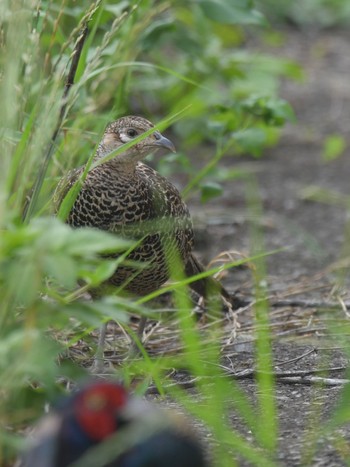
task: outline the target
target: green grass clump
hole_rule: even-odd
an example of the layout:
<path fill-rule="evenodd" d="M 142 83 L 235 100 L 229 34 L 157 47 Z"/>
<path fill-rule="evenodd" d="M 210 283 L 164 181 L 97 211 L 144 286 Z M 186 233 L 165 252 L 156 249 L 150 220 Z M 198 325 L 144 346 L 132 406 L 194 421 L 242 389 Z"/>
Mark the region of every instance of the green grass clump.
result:
<path fill-rule="evenodd" d="M 93 302 L 84 301 L 80 295 L 90 287 L 97 287 L 111 275 L 121 259 L 104 259 L 101 254 L 132 248 L 133 243 L 93 229 L 73 230 L 51 215 L 53 190 L 64 172 L 87 162 L 107 122 L 127 113 L 142 114 L 164 127 L 174 122 L 173 129 L 187 147 L 207 143 L 214 154 L 199 173 L 185 153 L 178 156 L 190 176 L 195 174 L 185 190 L 185 196 L 200 189 L 202 202 L 221 193 L 220 181 L 227 179 L 216 169 L 222 157 L 249 153 L 259 158 L 265 146 L 276 142 L 279 128 L 293 116 L 289 105 L 277 96 L 280 77 L 300 77 L 300 69 L 290 62 L 250 52 L 244 46 L 247 28 L 256 31 L 265 26 L 265 19 L 249 2 L 215 1 L 182 2 L 153 0 L 76 2 L 72 0 L 10 0 L 0 4 L 1 33 L 0 124 L 1 139 L 0 180 L 0 376 L 0 462 L 13 458 L 20 442 L 20 430 L 42 414 L 44 403 L 62 392 L 61 379 L 77 380 L 87 372 L 67 357 L 68 347 L 84 338 L 104 320 L 112 319 L 127 326 L 130 313 L 151 314 L 148 304 L 151 296 L 134 301 L 118 295 L 109 295 Z M 220 365 L 220 325 L 211 330 L 210 339 L 204 342 L 190 314 L 192 308 L 185 278 L 176 276 L 180 265 L 172 265 L 176 284 L 172 288 L 180 323 L 181 354 L 152 358 L 143 350 L 143 359 L 128 362 L 117 372 L 127 383 L 138 377 L 141 391 L 152 379 L 161 394 L 168 392 L 204 423 L 213 435 L 213 464 L 221 467 L 238 465 L 238 458 L 245 458 L 253 465 L 272 466 L 277 440 L 277 428 L 267 303 L 262 285 L 264 274 L 264 251 L 260 231 L 252 225 L 253 259 L 256 263 L 255 283 L 257 296 L 256 319 L 259 324 L 256 339 L 259 398 L 255 409 L 236 383 L 228 379 Z M 169 368 L 186 369 L 196 380 L 196 398 L 175 386 L 167 388 Z M 255 441 L 249 442 L 230 424 L 228 413 L 233 409 L 238 412 Z M 253 218 L 259 217 L 259 200 L 248 199 Z M 63 220 L 73 199 L 73 193 L 58 216 Z M 247 180 L 250 196 L 257 190 Z M 87 284 L 77 289 L 78 282 Z"/>

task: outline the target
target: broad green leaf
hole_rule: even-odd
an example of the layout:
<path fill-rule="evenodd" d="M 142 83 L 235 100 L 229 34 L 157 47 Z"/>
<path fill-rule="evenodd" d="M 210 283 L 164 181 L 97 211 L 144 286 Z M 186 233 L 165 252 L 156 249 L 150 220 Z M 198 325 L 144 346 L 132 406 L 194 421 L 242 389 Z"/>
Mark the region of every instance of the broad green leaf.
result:
<path fill-rule="evenodd" d="M 259 128 L 248 128 L 248 129 L 235 132 L 232 135 L 240 150 L 246 152 L 255 156 L 260 156 L 263 146 L 266 141 L 266 135 L 264 130 Z"/>
<path fill-rule="evenodd" d="M 204 203 L 211 199 L 221 195 L 223 192 L 223 188 L 219 183 L 213 182 L 206 182 L 205 184 L 201 185 L 201 202 Z"/>
<path fill-rule="evenodd" d="M 250 2 L 233 0 L 199 0 L 199 5 L 202 9 L 204 14 L 211 20 L 224 24 L 242 24 L 267 25 L 263 15 L 250 7 Z"/>
<path fill-rule="evenodd" d="M 101 317 L 107 316 L 111 319 L 124 323 L 128 323 L 130 315 L 123 309 L 115 304 L 108 304 L 108 302 L 103 300 L 99 301 L 79 301 L 73 302 L 66 306 L 62 311 L 65 314 L 78 320 L 83 323 L 87 324 L 95 329 L 101 325 Z"/>
<path fill-rule="evenodd" d="M 295 121 L 295 115 L 289 103 L 282 99 L 274 98 L 269 96 L 251 95 L 248 99 L 244 100 L 242 104 L 243 108 L 255 116 L 261 118 L 267 125 L 276 126 L 282 126 L 287 121 Z"/>
<path fill-rule="evenodd" d="M 44 265 L 46 274 L 54 279 L 61 285 L 70 289 L 76 286 L 77 280 L 77 269 L 78 271 L 77 263 L 71 257 L 60 254 L 54 254 L 52 255 L 45 255 L 43 258 Z"/>
<path fill-rule="evenodd" d="M 116 270 L 121 260 L 105 260 L 99 264 L 94 266 L 91 270 L 83 270 L 79 271 L 79 275 L 85 280 L 92 286 L 96 286 L 100 284 L 105 281 L 112 276 L 112 275 Z"/>
<path fill-rule="evenodd" d="M 10 263 L 6 275 L 6 282 L 8 290 L 15 298 L 17 303 L 23 306 L 29 306 L 38 298 L 43 279 L 40 267 L 37 265 L 35 256 L 29 255 L 25 260 L 21 259 Z"/>
<path fill-rule="evenodd" d="M 172 18 L 167 18 L 152 22 L 144 32 L 141 43 L 144 50 L 148 50 L 155 46 L 163 34 L 175 30 L 176 26 Z"/>
<path fill-rule="evenodd" d="M 134 243 L 112 234 L 95 229 L 89 228 L 82 228 L 80 229 L 72 229 L 70 238 L 66 245 L 66 252 L 73 255 L 83 255 L 88 253 L 92 254 L 106 252 L 115 252 L 123 251 L 132 245 Z"/>

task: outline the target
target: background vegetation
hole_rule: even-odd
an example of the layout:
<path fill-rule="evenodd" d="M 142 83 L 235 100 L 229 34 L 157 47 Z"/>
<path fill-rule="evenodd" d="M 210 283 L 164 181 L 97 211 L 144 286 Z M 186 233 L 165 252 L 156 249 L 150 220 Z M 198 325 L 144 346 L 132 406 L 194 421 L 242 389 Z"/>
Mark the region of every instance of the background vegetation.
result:
<path fill-rule="evenodd" d="M 167 173 L 178 170 L 185 171 L 189 184 L 185 191 L 206 200 L 221 193 L 220 180 L 238 173 L 223 174 L 216 168 L 221 158 L 245 154 L 261 157 L 264 147 L 276 143 L 280 126 L 294 117 L 290 106 L 277 95 L 281 78 L 301 79 L 301 70 L 295 63 L 254 52 L 246 46 L 251 37 L 262 41 L 271 31 L 266 19 L 250 0 L 159 1 L 155 0 L 78 2 L 73 0 L 3 0 L 0 5 L 1 33 L 0 129 L 1 133 L 0 208 L 1 235 L 0 240 L 0 460 L 10 462 L 21 443 L 20 430 L 42 414 L 44 401 L 53 400 L 62 390 L 61 382 L 67 378 L 76 381 L 86 374 L 85 370 L 67 357 L 69 346 L 83 338 L 91 345 L 89 334 L 105 317 L 127 324 L 130 312 L 149 313 L 146 300 L 132 301 L 116 296 L 107 296 L 93 303 L 80 298 L 76 283 L 82 279 L 95 287 L 112 273 L 116 263 L 101 259 L 100 254 L 107 251 L 123 251 L 129 243 L 104 233 L 91 230 L 74 231 L 52 216 L 52 194 L 59 179 L 66 171 L 87 161 L 108 122 L 122 115 L 134 113 L 143 115 L 156 123 L 166 116 L 175 135 L 185 149 L 204 144 L 211 148 L 212 158 L 206 161 L 200 173 L 183 150 L 162 160 L 160 170 Z M 176 289 L 175 302 L 180 311 L 180 330 L 185 350 L 181 356 L 128 362 L 116 373 L 129 383 L 136 375 L 141 382 L 140 392 L 152 378 L 162 394 L 167 380 L 166 369 L 186 367 L 194 376 L 210 377 L 211 385 L 199 380 L 198 389 L 203 405 L 178 389 L 170 392 L 208 426 L 218 444 L 214 452 L 214 466 L 233 466 L 232 450 L 256 465 L 271 465 L 277 436 L 272 377 L 266 374 L 259 379 L 258 421 L 252 407 L 235 384 L 220 377 L 223 373 L 218 365 L 220 350 L 214 334 L 210 346 L 203 345 L 190 316 L 191 304 L 184 286 Z M 263 299 L 256 312 L 261 325 L 257 330 L 258 369 L 267 371 L 270 367 L 270 352 L 266 305 Z M 234 405 L 253 433 L 254 448 L 225 422 L 227 410 Z M 74 84 L 67 93 L 66 80 L 77 43 L 86 25 L 89 30 L 74 78 Z M 263 298 L 264 262 L 256 258 L 257 295 Z M 259 254 L 263 249 L 259 231 L 253 228 L 252 234 Z M 259 200 L 251 198 L 247 203 L 258 214 Z M 330 2 L 320 2 L 324 8 L 332 6 Z M 286 9 L 280 9 L 281 17 L 286 16 Z"/>
<path fill-rule="evenodd" d="M 297 0 L 293 2 L 280 2 L 277 0 L 257 0 L 257 5 L 267 14 L 271 21 L 283 21 L 289 24 L 295 25 L 299 27 L 326 28 L 337 26 L 348 26 L 350 19 L 350 4 L 345 0 Z"/>

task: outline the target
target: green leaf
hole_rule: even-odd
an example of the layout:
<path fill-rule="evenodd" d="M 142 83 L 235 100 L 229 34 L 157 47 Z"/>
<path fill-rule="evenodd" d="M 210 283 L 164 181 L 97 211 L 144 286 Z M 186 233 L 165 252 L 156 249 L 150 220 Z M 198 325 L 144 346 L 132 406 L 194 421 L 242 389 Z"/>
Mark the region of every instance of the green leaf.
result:
<path fill-rule="evenodd" d="M 3 337 L 0 343 L 0 370 L 2 377 L 2 382 L 8 384 L 10 379 L 18 385 L 27 383 L 29 377 L 38 379 L 39 378 L 44 379 L 54 377 L 57 371 L 56 366 L 52 363 L 61 349 L 54 341 L 44 337 L 43 332 L 36 329 L 19 329 L 11 332 L 5 337 Z"/>
<path fill-rule="evenodd" d="M 253 94 L 242 103 L 242 107 L 253 115 L 262 119 L 267 125 L 274 126 L 282 126 L 287 121 L 295 121 L 295 116 L 292 108 L 289 103 L 282 99 L 275 98 L 268 96 Z"/>
<path fill-rule="evenodd" d="M 324 140 L 324 144 L 322 153 L 322 157 L 324 161 L 331 161 L 337 158 L 343 154 L 346 148 L 346 142 L 342 135 L 334 134 L 329 136 Z"/>
<path fill-rule="evenodd" d="M 167 18 L 152 22 L 149 26 L 144 32 L 141 39 L 141 44 L 144 50 L 149 50 L 156 46 L 157 43 L 160 39 L 163 34 L 169 32 L 176 30 L 175 24 L 173 18 Z"/>
<path fill-rule="evenodd" d="M 45 271 L 48 275 L 56 280 L 62 285 L 68 288 L 72 288 L 76 285 L 77 279 L 77 265 L 75 261 L 71 258 L 60 254 L 53 254 L 44 256 L 44 261 Z"/>
<path fill-rule="evenodd" d="M 97 253 L 110 252 L 117 252 L 124 251 L 135 243 L 108 232 L 88 227 L 84 228 L 74 229 L 55 218 L 37 218 L 30 223 L 27 231 L 21 231 L 25 239 L 28 235 L 37 237 L 37 247 L 42 251 L 47 250 L 60 252 L 62 255 L 62 249 L 66 255 L 77 255 L 75 256 L 86 255 L 91 256 Z"/>
<path fill-rule="evenodd" d="M 266 141 L 266 135 L 263 129 L 259 128 L 250 128 L 235 132 L 232 135 L 240 150 L 247 153 L 251 154 L 257 157 L 261 155 L 262 148 Z"/>
<path fill-rule="evenodd" d="M 80 272 L 81 277 L 89 283 L 89 285 L 96 287 L 97 286 L 108 279 L 116 270 L 122 259 L 120 258 L 116 260 L 105 260 L 98 265 L 93 267 L 93 270 L 85 271 Z"/>
<path fill-rule="evenodd" d="M 79 255 L 83 255 L 88 252 L 92 254 L 104 252 L 117 252 L 124 251 L 134 243 L 112 234 L 91 228 L 85 228 L 83 229 L 72 229 L 70 238 L 66 245 L 66 252 L 70 254 Z"/>
<path fill-rule="evenodd" d="M 109 303 L 104 298 L 103 300 L 91 301 L 87 302 L 79 301 L 73 302 L 65 306 L 62 310 L 63 313 L 93 327 L 97 327 L 101 325 L 101 316 L 108 316 L 112 319 L 124 323 L 128 323 L 130 315 L 126 311 L 114 303 Z"/>
<path fill-rule="evenodd" d="M 42 281 L 42 277 L 40 273 L 40 265 L 36 264 L 35 257 L 33 256 L 29 256 L 23 260 L 11 262 L 9 267 L 7 269 L 6 279 L 7 287 L 10 292 L 22 306 L 30 306 L 38 297 Z"/>
<path fill-rule="evenodd" d="M 202 0 L 198 3 L 203 12 L 210 20 L 224 24 L 241 24 L 245 25 L 249 24 L 260 25 L 267 25 L 264 16 L 259 12 L 251 8 L 249 2 L 242 0 Z"/>
<path fill-rule="evenodd" d="M 201 202 L 204 203 L 211 199 L 221 195 L 223 192 L 223 188 L 220 184 L 213 182 L 208 182 L 203 185 L 201 185 Z"/>

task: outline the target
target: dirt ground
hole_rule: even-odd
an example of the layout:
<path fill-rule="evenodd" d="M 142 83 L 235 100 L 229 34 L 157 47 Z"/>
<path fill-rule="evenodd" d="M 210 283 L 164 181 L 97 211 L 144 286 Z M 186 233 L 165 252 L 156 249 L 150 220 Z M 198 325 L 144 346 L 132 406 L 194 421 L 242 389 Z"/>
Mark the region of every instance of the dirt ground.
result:
<path fill-rule="evenodd" d="M 263 217 L 257 220 L 263 228 L 267 250 L 288 247 L 285 251 L 268 257 L 268 287 L 273 300 L 298 300 L 334 303 L 340 298 L 347 300 L 346 270 L 338 262 L 345 258 L 349 245 L 344 240 L 348 212 L 344 206 L 349 192 L 350 155 L 348 147 L 342 156 L 331 162 L 325 162 L 322 157 L 324 138 L 333 134 L 340 134 L 349 142 L 348 131 L 350 116 L 350 56 L 349 52 L 350 32 L 340 31 L 300 31 L 294 29 L 285 32 L 285 45 L 273 52 L 301 63 L 305 72 L 305 81 L 301 83 L 287 81 L 282 84 L 282 96 L 292 104 L 297 117 L 297 123 L 287 125 L 279 144 L 266 152 L 259 161 L 245 157 L 224 159 L 223 164 L 255 173 L 263 206 Z M 317 443 L 313 453 L 309 435 L 314 425 L 325 420 L 338 402 L 341 384 L 313 385 L 304 379 L 300 381 L 277 378 L 276 396 L 279 420 L 279 446 L 276 461 L 280 466 L 338 466 L 347 465 L 336 441 L 350 438 L 350 425 L 337 432 L 337 440 L 327 439 Z M 304 372 L 310 375 L 318 368 L 334 368 L 326 375 L 337 380 L 347 377 L 343 369 L 349 364 L 341 344 L 330 330 L 328 324 L 347 322 L 349 317 L 340 306 L 336 309 L 302 306 L 271 308 L 271 318 L 276 338 L 274 349 L 276 371 Z M 189 203 L 195 222 L 197 238 L 196 249 L 203 260 L 208 260 L 224 250 L 237 250 L 249 255 L 251 251 L 249 228 L 250 219 L 246 204 L 246 186 L 243 179 L 226 183 L 224 195 L 204 206 L 193 201 Z M 238 316 L 241 326 L 236 338 L 225 350 L 226 363 L 235 373 L 254 367 L 251 339 L 252 319 L 249 313 Z M 249 298 L 252 286 L 249 269 L 231 271 L 224 281 L 229 290 L 238 290 Z M 316 193 L 315 188 L 338 193 L 343 202 L 321 202 L 311 199 L 310 193 Z M 239 383 L 254 401 L 256 387 L 252 379 L 244 379 Z M 238 416 L 233 415 L 233 424 L 249 437 Z M 315 404 L 319 409 L 319 419 L 315 419 Z M 250 465 L 242 461 L 239 465 Z"/>
<path fill-rule="evenodd" d="M 325 162 L 322 156 L 325 138 L 334 134 L 342 135 L 349 144 L 348 129 L 350 118 L 350 56 L 349 52 L 350 31 L 311 31 L 292 29 L 283 32 L 286 41 L 282 47 L 267 51 L 294 60 L 302 65 L 305 75 L 305 82 L 284 81 L 281 95 L 293 105 L 297 118 L 297 123 L 287 125 L 277 146 L 266 151 L 261 159 L 226 157 L 220 164 L 254 174 L 263 208 L 262 216 L 254 218 L 247 207 L 247 186 L 243 178 L 227 182 L 222 196 L 202 206 L 195 198 L 188 201 L 195 225 L 197 255 L 206 263 L 223 251 L 234 250 L 249 256 L 253 250 L 248 226 L 255 220 L 263 230 L 266 251 L 284 249 L 267 257 L 267 285 L 271 304 L 285 302 L 283 306 L 271 306 L 270 318 L 274 341 L 273 347 L 276 378 L 276 401 L 278 410 L 279 442 L 275 463 L 281 466 L 346 466 L 349 459 L 350 424 L 338 430 L 331 438 L 313 440 L 314 429 L 323 425 L 339 402 L 348 364 L 346 335 L 340 338 L 336 331 L 348 325 L 350 314 L 341 307 L 341 300 L 349 302 L 347 269 L 350 243 L 346 238 L 349 198 L 350 149 L 333 161 Z M 239 380 L 239 384 L 253 402 L 256 398 L 257 387 L 254 381 L 254 318 L 249 307 L 237 314 L 238 325 L 223 319 L 224 334 L 222 344 L 224 365 Z M 145 345 L 151 355 L 177 351 L 177 324 L 151 327 Z M 234 268 L 222 279 L 229 291 L 238 291 L 244 299 L 253 299 L 252 273 L 248 268 Z M 107 342 L 113 343 L 104 355 L 113 364 L 119 365 L 128 344 L 111 323 Z M 239 416 L 232 413 L 232 424 L 249 440 L 253 438 Z M 150 389 L 148 397 L 162 404 L 182 411 L 173 401 L 160 399 Z M 323 203 L 314 199 L 314 194 L 334 192 Z M 202 427 L 195 424 L 202 438 L 210 440 L 210 434 Z M 203 163 L 195 152 L 191 155 L 199 166 Z M 239 466 L 251 465 L 240 459 Z M 251 45 L 261 51 L 261 43 Z M 177 382 L 183 382 L 183 375 L 178 375 Z"/>

